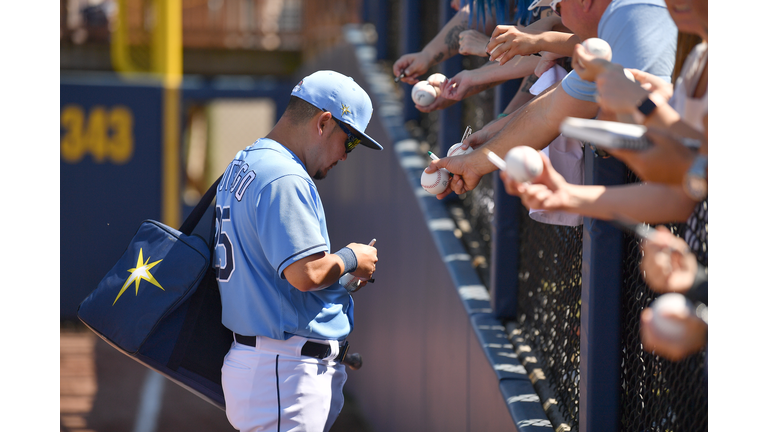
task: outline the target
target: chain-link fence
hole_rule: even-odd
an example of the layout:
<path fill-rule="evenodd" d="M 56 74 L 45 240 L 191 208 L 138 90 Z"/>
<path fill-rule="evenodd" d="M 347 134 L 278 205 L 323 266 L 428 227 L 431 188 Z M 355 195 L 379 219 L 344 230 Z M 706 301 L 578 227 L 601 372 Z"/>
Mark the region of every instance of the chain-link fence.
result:
<path fill-rule="evenodd" d="M 534 353 L 544 373 L 549 379 L 534 386 L 539 393 L 552 394 L 557 402 L 555 406 L 558 412 L 547 411 L 554 424 L 567 424 L 573 427 L 578 423 L 579 411 L 580 346 L 582 242 L 583 238 L 583 226 L 574 227 L 544 224 L 531 219 L 525 207 L 521 206 L 519 283 L 518 302 L 518 322 L 522 337 Z M 541 385 L 552 385 L 551 389 L 542 389 Z"/>
<path fill-rule="evenodd" d="M 622 301 L 622 331 L 621 335 L 622 357 L 621 380 L 622 385 L 621 422 L 623 430 L 664 431 L 706 431 L 708 423 L 707 385 L 705 379 L 706 361 L 704 351 L 678 362 L 673 362 L 644 351 L 640 338 L 640 315 L 643 309 L 649 306 L 659 296 L 645 284 L 639 267 L 642 255 L 638 238 L 625 236 L 624 282 Z M 708 225 L 707 199 L 697 205 L 687 223 L 666 225 L 672 232 L 685 239 L 701 265 L 708 266 L 707 253 Z M 628 183 L 638 182 L 637 177 L 630 173 Z"/>
<path fill-rule="evenodd" d="M 647 287 L 638 268 L 641 257 L 640 247 L 637 239 L 628 236 L 625 240 L 624 287 L 622 302 L 623 314 L 622 332 L 621 405 L 621 420 L 622 430 L 665 431 L 706 431 L 708 422 L 707 387 L 704 375 L 706 355 L 702 352 L 677 362 L 671 361 L 644 351 L 640 339 L 640 313 L 658 296 Z"/>

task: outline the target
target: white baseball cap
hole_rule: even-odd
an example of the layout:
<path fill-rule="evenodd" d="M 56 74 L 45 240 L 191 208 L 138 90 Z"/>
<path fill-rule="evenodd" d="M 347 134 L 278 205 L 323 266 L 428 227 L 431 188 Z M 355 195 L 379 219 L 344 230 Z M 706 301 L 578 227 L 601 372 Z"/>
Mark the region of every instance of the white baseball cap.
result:
<path fill-rule="evenodd" d="M 367 135 L 364 132 L 372 116 L 373 108 L 369 95 L 352 78 L 331 70 L 321 70 L 306 77 L 295 86 L 291 94 L 303 100 L 324 111 L 330 112 L 334 118 L 350 126 L 362 145 L 378 150 L 383 150 L 383 147 Z"/>
<path fill-rule="evenodd" d="M 546 6 L 541 4 L 546 0 L 534 0 L 528 8 L 528 10 L 532 10 L 537 7 L 544 7 Z M 563 0 L 551 0 L 550 4 L 549 5 L 550 8 L 555 9 L 556 4 Z"/>

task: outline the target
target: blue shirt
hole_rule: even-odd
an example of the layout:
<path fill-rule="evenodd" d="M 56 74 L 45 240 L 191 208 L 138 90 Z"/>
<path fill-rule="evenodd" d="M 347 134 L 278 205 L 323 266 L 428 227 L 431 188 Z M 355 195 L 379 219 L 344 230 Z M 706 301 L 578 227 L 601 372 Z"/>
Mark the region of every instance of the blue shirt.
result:
<path fill-rule="evenodd" d="M 330 246 L 322 203 L 315 185 L 300 159 L 284 146 L 270 139 L 262 138 L 237 154 L 226 170 L 218 189 L 216 199 L 217 223 L 217 237 L 214 261 L 222 299 L 222 323 L 236 333 L 251 336 L 258 335 L 284 341 L 294 335 L 318 339 L 343 339 L 351 332 L 353 325 L 353 303 L 347 291 L 338 283 L 319 291 L 303 292 L 293 287 L 283 276 L 283 271 L 292 263 L 319 252 L 330 252 Z"/>
<path fill-rule="evenodd" d="M 604 40 L 611 46 L 613 63 L 619 64 L 626 68 L 638 69 L 660 77 L 670 82 L 674 68 L 677 43 L 677 27 L 668 12 L 664 0 L 613 0 L 603 14 L 598 25 L 598 37 Z M 562 87 L 565 92 L 576 99 L 595 102 L 596 88 L 595 83 L 582 80 L 573 70 L 562 80 Z"/>

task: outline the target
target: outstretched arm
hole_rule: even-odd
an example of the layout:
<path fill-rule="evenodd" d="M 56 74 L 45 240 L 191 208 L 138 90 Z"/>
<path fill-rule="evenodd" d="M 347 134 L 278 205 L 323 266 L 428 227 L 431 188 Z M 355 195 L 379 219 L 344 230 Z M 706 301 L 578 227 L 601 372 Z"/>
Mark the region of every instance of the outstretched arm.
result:
<path fill-rule="evenodd" d="M 490 60 L 499 62 L 503 65 L 518 56 L 525 56 L 544 51 L 552 52 L 565 56 L 570 56 L 573 51 L 573 47 L 581 42 L 579 38 L 561 25 L 560 17 L 550 16 L 541 19 L 526 27 L 502 25 L 496 27 L 487 46 L 487 51 L 490 55 Z"/>
<path fill-rule="evenodd" d="M 510 178 L 504 173 L 500 173 L 508 194 L 519 196 L 526 208 L 556 211 L 564 211 L 603 220 L 612 220 L 618 215 L 635 220 L 653 224 L 686 221 L 697 203 L 688 197 L 681 187 L 654 183 L 639 183 L 616 186 L 586 185 L 574 185 L 566 182 L 562 176 L 554 170 L 549 159 L 541 153 L 544 167 L 542 173 L 530 183 L 519 183 Z"/>
<path fill-rule="evenodd" d="M 494 62 L 489 62 L 478 68 L 469 70 L 465 70 L 444 82 L 441 89 L 442 95 L 446 98 L 458 101 L 511 79 L 515 79 L 527 76 L 533 73 L 539 59 L 538 57 L 520 57 L 518 61 L 512 62 L 504 65 Z"/>
<path fill-rule="evenodd" d="M 405 75 L 401 80 L 406 83 L 414 85 L 419 81 L 419 77 L 427 72 L 429 68 L 459 53 L 459 37 L 462 32 L 469 29 L 469 4 L 457 12 L 440 31 L 420 52 L 407 54 L 399 58 L 393 65 L 393 73 L 397 77 L 404 73 Z"/>
<path fill-rule="evenodd" d="M 548 89 L 504 119 L 509 119 L 504 127 L 479 148 L 492 151 L 498 155 L 505 155 L 510 148 L 524 144 L 540 151 L 560 134 L 559 129 L 560 124 L 565 117 L 593 118 L 598 112 L 597 104 L 570 97 L 558 83 Z M 433 172 L 440 168 L 444 168 L 454 174 L 450 183 L 451 190 L 457 194 L 463 194 L 475 188 L 483 175 L 487 174 L 497 169 L 487 158 L 484 151 L 475 151 L 465 155 L 443 158 L 438 161 L 433 161 L 427 168 L 427 172 Z M 441 199 L 449 195 L 450 190 L 436 196 Z"/>
<path fill-rule="evenodd" d="M 579 46 L 574 51 L 574 69 L 582 78 L 595 80 L 599 98 L 598 103 L 606 114 L 616 116 L 619 120 L 642 124 L 648 127 L 648 136 L 655 143 L 650 149 L 643 151 L 611 150 L 610 153 L 625 163 L 644 180 L 680 185 L 686 172 L 693 162 L 696 155 L 695 146 L 687 146 L 682 143 L 684 138 L 701 142 L 699 153 L 706 155 L 707 142 L 706 125 L 702 133 L 683 121 L 679 115 L 667 102 L 672 94 L 672 85 L 663 80 L 647 73 L 632 69 L 624 70 L 620 65 L 595 59 Z M 637 107 L 647 98 L 657 106 L 647 115 L 642 114 Z M 634 81 L 627 77 L 626 73 L 630 73 Z"/>

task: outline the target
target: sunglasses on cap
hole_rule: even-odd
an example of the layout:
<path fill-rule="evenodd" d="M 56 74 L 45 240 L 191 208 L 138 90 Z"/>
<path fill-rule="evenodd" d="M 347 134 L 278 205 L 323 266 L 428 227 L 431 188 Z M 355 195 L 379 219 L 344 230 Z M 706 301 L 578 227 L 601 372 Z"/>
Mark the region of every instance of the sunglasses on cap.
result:
<path fill-rule="evenodd" d="M 345 152 L 350 153 L 359 143 L 360 145 L 361 140 L 352 134 L 350 130 L 340 121 L 334 117 L 334 119 L 342 130 L 344 132 L 347 134 L 347 139 L 345 142 Z"/>

